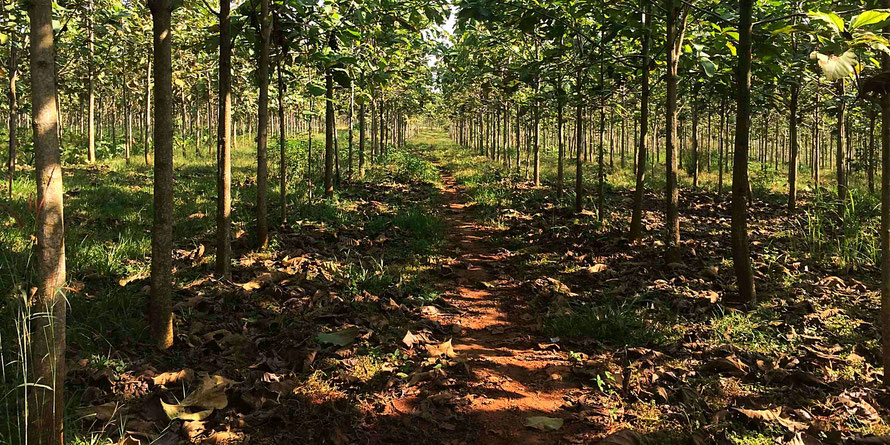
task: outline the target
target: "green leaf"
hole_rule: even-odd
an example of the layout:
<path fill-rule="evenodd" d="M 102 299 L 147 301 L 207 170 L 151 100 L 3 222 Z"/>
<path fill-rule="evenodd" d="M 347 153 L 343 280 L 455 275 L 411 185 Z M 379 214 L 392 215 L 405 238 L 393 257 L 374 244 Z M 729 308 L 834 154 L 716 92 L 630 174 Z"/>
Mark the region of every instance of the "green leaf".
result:
<path fill-rule="evenodd" d="M 708 58 L 701 58 L 700 63 L 707 77 L 712 77 L 715 75 L 717 68 L 716 64 Z"/>
<path fill-rule="evenodd" d="M 336 345 L 337 346 L 345 346 L 353 342 L 360 332 L 358 328 L 352 327 L 347 329 L 331 333 L 326 333 L 320 334 L 315 338 L 319 343 Z"/>
<path fill-rule="evenodd" d="M 851 25 L 852 30 L 865 26 L 872 25 L 883 21 L 890 17 L 890 12 L 883 10 L 868 10 L 856 17 Z"/>
<path fill-rule="evenodd" d="M 837 34 L 841 34 L 844 30 L 844 23 L 842 19 L 836 14 L 832 12 L 826 13 L 821 12 L 817 11 L 811 11 L 807 14 L 813 19 L 822 21 L 828 24 Z"/>
<path fill-rule="evenodd" d="M 564 423 L 564 419 L 541 416 L 533 416 L 526 419 L 525 426 L 543 431 L 555 431 L 560 429 Z"/>
<path fill-rule="evenodd" d="M 311 96 L 324 96 L 326 92 L 325 88 L 322 86 L 314 83 L 310 83 L 308 84 L 307 85 L 307 89 Z"/>

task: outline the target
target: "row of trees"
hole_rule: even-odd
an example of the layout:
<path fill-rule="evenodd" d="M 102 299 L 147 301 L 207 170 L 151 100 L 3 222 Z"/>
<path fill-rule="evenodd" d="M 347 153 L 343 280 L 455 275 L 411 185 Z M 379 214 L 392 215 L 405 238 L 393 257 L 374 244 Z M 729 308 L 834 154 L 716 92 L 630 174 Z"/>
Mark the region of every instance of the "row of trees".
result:
<path fill-rule="evenodd" d="M 199 145 L 211 126 L 216 126 L 217 203 L 216 274 L 223 279 L 231 275 L 231 169 L 233 130 L 233 97 L 239 100 L 242 126 L 255 135 L 257 188 L 255 247 L 265 250 L 269 239 L 269 140 L 270 108 L 275 108 L 280 159 L 281 221 L 287 218 L 286 138 L 306 130 L 311 144 L 306 166 L 311 166 L 312 130 L 318 131 L 322 115 L 324 132 L 323 191 L 326 198 L 334 197 L 335 108 L 345 109 L 350 148 L 357 129 L 358 176 L 364 171 L 366 141 L 370 141 L 372 153 L 384 152 L 387 142 L 403 144 L 409 130 L 408 117 L 420 111 L 430 99 L 432 82 L 427 56 L 435 26 L 444 22 L 445 1 L 380 0 L 360 2 L 347 1 L 251 0 L 235 5 L 225 0 L 217 5 L 150 0 L 145 4 L 115 0 L 92 0 L 54 3 L 44 0 L 31 0 L 27 17 L 11 13 L 2 28 L 12 72 L 31 78 L 26 88 L 9 81 L 11 97 L 23 89 L 32 99 L 28 107 L 11 101 L 7 112 L 10 129 L 9 187 L 12 192 L 16 160 L 28 158 L 15 145 L 20 138 L 15 129 L 23 115 L 32 121 L 31 135 L 37 184 L 37 278 L 31 341 L 32 401 L 29 406 L 29 443 L 62 444 L 62 429 L 65 334 L 65 267 L 61 146 L 69 152 L 84 153 L 89 164 L 101 160 L 99 128 L 114 147 L 105 156 L 116 156 L 119 131 L 128 158 L 135 141 L 132 121 L 139 118 L 146 163 L 152 163 L 154 180 L 149 311 L 150 332 L 158 349 L 168 349 L 174 341 L 172 306 L 173 193 L 174 145 Z M 86 123 L 61 127 L 60 116 L 68 115 Z M 30 64 L 24 68 L 15 55 L 27 53 Z M 269 107 L 274 93 L 278 104 Z"/>
<path fill-rule="evenodd" d="M 869 190 L 874 190 L 876 160 L 881 159 L 883 277 L 885 360 L 890 360 L 890 202 L 890 111 L 887 107 L 886 66 L 890 50 L 883 30 L 890 25 L 890 9 L 870 9 L 890 6 L 858 2 L 836 11 L 834 3 L 820 0 L 801 0 L 786 2 L 649 0 L 608 2 L 597 0 L 547 2 L 462 0 L 457 32 L 443 59 L 442 90 L 453 101 L 451 134 L 459 143 L 519 169 L 524 152 L 535 185 L 541 185 L 541 148 L 556 145 L 557 157 L 556 195 L 563 196 L 568 158 L 575 157 L 575 212 L 585 208 L 584 161 L 595 161 L 596 209 L 601 220 L 604 216 L 605 176 L 611 166 L 615 143 L 614 116 L 622 116 L 619 162 L 632 153 L 636 184 L 628 237 L 637 241 L 642 235 L 642 210 L 647 174 L 664 157 L 664 262 L 669 266 L 681 260 L 678 177 L 683 163 L 697 187 L 702 166 L 702 148 L 717 145 L 718 193 L 722 193 L 724 168 L 731 164 L 732 255 L 738 287 L 733 299 L 746 304 L 757 302 L 747 232 L 748 206 L 752 203 L 749 163 L 787 167 L 789 211 L 797 207 L 802 140 L 816 189 L 822 187 L 826 161 L 833 160 L 838 213 L 842 214 L 849 196 L 850 169 L 864 170 Z M 879 115 L 882 123 L 880 139 L 873 132 Z M 709 153 L 703 165 L 710 170 L 713 161 Z"/>

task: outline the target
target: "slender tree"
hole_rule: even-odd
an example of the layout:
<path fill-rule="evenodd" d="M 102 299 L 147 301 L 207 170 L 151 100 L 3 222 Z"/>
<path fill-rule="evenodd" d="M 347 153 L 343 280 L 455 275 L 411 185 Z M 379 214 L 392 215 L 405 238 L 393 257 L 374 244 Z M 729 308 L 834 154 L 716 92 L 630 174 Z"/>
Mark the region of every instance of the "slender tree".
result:
<path fill-rule="evenodd" d="M 63 445 L 63 422 L 64 406 L 66 300 L 63 291 L 66 278 L 63 205 L 63 178 L 59 147 L 52 10 L 52 2 L 48 0 L 30 0 L 28 4 L 31 46 L 30 57 L 33 133 L 37 195 L 36 222 L 37 247 L 36 251 L 37 269 L 37 290 L 33 298 L 30 331 L 31 347 L 29 363 L 31 383 L 28 416 L 28 443 L 32 445 Z"/>
<path fill-rule="evenodd" d="M 649 67 L 650 61 L 649 57 L 650 29 L 649 20 L 651 9 L 651 4 L 649 0 L 640 0 L 643 4 L 641 50 L 641 88 L 639 141 L 636 166 L 636 178 L 630 234 L 631 240 L 636 240 L 640 238 L 642 233 L 642 206 L 644 194 L 647 153 L 648 124 L 650 87 L 649 82 Z"/>
<path fill-rule="evenodd" d="M 96 131 L 95 126 L 95 99 L 94 82 L 95 78 L 94 67 L 94 47 L 93 12 L 93 0 L 88 1 L 86 13 L 87 41 L 88 58 L 87 62 L 87 66 L 88 114 L 88 163 L 94 163 L 96 159 L 95 148 Z"/>
<path fill-rule="evenodd" d="M 260 47 L 257 71 L 256 71 L 259 88 L 257 138 L 257 224 L 256 245 L 258 249 L 264 250 L 268 247 L 267 203 L 268 181 L 268 156 L 267 149 L 268 127 L 269 78 L 271 27 L 269 0 L 261 0 L 259 27 L 260 41 Z"/>
<path fill-rule="evenodd" d="M 171 5 L 170 0 L 149 0 L 148 5 L 151 12 L 153 25 L 154 91 L 154 196 L 152 236 L 151 282 L 151 296 L 149 306 L 149 314 L 151 333 L 157 347 L 162 350 L 171 347 L 173 340 L 173 323 L 171 297 L 172 287 L 173 215 L 173 106 Z"/>
<path fill-rule="evenodd" d="M 677 180 L 678 163 L 677 140 L 678 106 L 677 95 L 679 82 L 678 69 L 679 57 L 682 51 L 682 45 L 686 26 L 687 8 L 681 8 L 678 0 L 665 0 L 665 8 L 667 15 L 667 31 L 666 46 L 667 62 L 665 120 L 667 134 L 665 140 L 666 191 L 665 195 L 666 203 L 666 227 L 665 260 L 666 264 L 680 262 L 679 203 L 679 194 Z"/>
<path fill-rule="evenodd" d="M 740 301 L 746 303 L 752 303 L 756 301 L 753 271 L 750 258 L 747 225 L 748 158 L 751 117 L 751 93 L 752 19 L 753 0 L 741 0 L 739 8 L 739 44 L 737 49 L 738 61 L 736 76 L 737 107 L 736 114 L 731 212 L 731 248 Z"/>
<path fill-rule="evenodd" d="M 18 74 L 18 57 L 15 38 L 15 31 L 10 33 L 8 44 L 9 48 L 8 69 L 8 98 L 9 104 L 8 127 L 8 135 L 9 139 L 8 146 L 9 150 L 8 155 L 8 195 L 11 199 L 13 195 L 13 185 L 16 168 L 17 142 L 18 112 L 17 80 Z"/>
<path fill-rule="evenodd" d="M 334 139 L 335 127 L 333 101 L 333 78 L 330 67 L 325 70 L 325 144 L 324 189 L 325 197 L 332 198 L 334 189 L 333 184 L 334 152 Z"/>
<path fill-rule="evenodd" d="M 230 1 L 222 0 L 220 4 L 218 15 L 220 25 L 219 30 L 219 95 L 217 133 L 217 198 L 216 265 L 215 269 L 217 276 L 226 278 L 230 277 L 231 257 L 231 110 L 231 66 L 232 52 L 230 20 L 231 22 Z"/>

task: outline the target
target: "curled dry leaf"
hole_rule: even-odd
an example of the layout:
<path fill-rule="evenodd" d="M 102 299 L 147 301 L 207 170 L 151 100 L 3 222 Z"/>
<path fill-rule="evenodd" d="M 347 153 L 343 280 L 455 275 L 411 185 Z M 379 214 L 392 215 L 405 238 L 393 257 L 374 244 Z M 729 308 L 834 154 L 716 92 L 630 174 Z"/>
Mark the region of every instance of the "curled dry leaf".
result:
<path fill-rule="evenodd" d="M 453 358 L 457 356 L 457 354 L 454 350 L 452 344 L 452 340 L 449 339 L 448 341 L 441 343 L 437 345 L 425 345 L 426 349 L 430 356 L 437 357 L 444 357 Z"/>
<path fill-rule="evenodd" d="M 747 374 L 749 367 L 734 357 L 727 357 L 713 360 L 702 365 L 699 370 L 700 372 L 705 373 L 723 374 L 735 376 L 743 376 Z"/>
<path fill-rule="evenodd" d="M 739 413 L 752 420 L 758 420 L 770 422 L 776 422 L 793 432 L 800 431 L 807 429 L 807 425 L 781 416 L 781 407 L 775 407 L 777 408 L 758 410 L 754 409 L 734 408 L 730 409 Z"/>
<path fill-rule="evenodd" d="M 178 371 L 165 372 L 157 375 L 152 378 L 154 385 L 163 386 L 180 382 L 191 382 L 194 378 L 194 370 L 188 368 Z"/>
<path fill-rule="evenodd" d="M 564 424 L 564 419 L 544 416 L 533 416 L 526 419 L 525 426 L 543 431 L 555 431 L 560 429 Z"/>
<path fill-rule="evenodd" d="M 401 342 L 407 346 L 405 347 L 411 348 L 415 344 L 423 341 L 423 337 L 413 334 L 409 329 L 406 333 Z"/>
<path fill-rule="evenodd" d="M 221 376 L 204 374 L 201 378 L 201 385 L 178 404 L 168 404 L 161 400 L 161 405 L 167 415 L 170 419 L 193 420 L 203 420 L 209 416 L 215 409 L 221 409 L 227 407 L 228 401 L 225 392 L 234 382 Z M 200 410 L 196 411 L 190 408 L 196 408 Z"/>

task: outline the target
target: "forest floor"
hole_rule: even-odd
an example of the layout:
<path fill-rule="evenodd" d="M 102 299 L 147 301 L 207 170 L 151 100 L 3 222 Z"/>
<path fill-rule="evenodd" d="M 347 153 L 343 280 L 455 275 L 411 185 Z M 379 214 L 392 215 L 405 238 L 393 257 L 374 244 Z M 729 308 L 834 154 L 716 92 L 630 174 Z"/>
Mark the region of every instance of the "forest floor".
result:
<path fill-rule="evenodd" d="M 213 168 L 200 158 L 177 166 L 176 340 L 170 351 L 156 352 L 146 337 L 145 321 L 149 169 L 119 165 L 67 169 L 65 177 L 70 275 L 68 434 L 70 443 L 323 443 L 338 444 L 431 443 L 461 444 L 640 443 L 814 444 L 871 443 L 890 432 L 890 394 L 881 389 L 877 272 L 865 259 L 872 226 L 832 219 L 833 206 L 809 196 L 798 214 L 789 216 L 780 196 L 759 193 L 751 214 L 752 251 L 760 301 L 749 309 L 724 305 L 723 299 L 734 292 L 728 245 L 728 200 L 707 189 L 681 191 L 683 262 L 664 266 L 660 232 L 661 199 L 654 191 L 645 202 L 645 239 L 634 244 L 623 237 L 630 206 L 630 190 L 609 187 L 605 224 L 593 212 L 571 213 L 571 192 L 558 200 L 550 187 L 535 187 L 491 162 L 453 146 L 441 132 L 424 132 L 404 149 L 394 149 L 360 181 L 344 181 L 334 201 L 294 202 L 286 225 L 279 220 L 268 252 L 250 249 L 251 224 L 237 223 L 232 280 L 212 279 L 213 211 Z M 13 273 L 0 273 L 0 284 L 28 265 L 28 220 L 12 216 L 0 222 L 0 257 Z M 22 421 L 13 415 L 22 402 L 13 359 L 3 375 L 4 409 L 0 414 L 0 442 L 15 442 Z M 254 180 L 247 150 L 235 160 L 235 221 L 251 221 Z M 1 201 L 15 216 L 28 214 L 25 201 Z M 3 307 L 6 320 L 22 319 L 21 306 L 8 302 Z M 4 327 L 3 341 L 16 338 L 15 324 Z M 552 163 L 546 162 L 545 182 L 553 178 Z M 618 171 L 609 180 L 619 184 L 627 173 Z"/>

